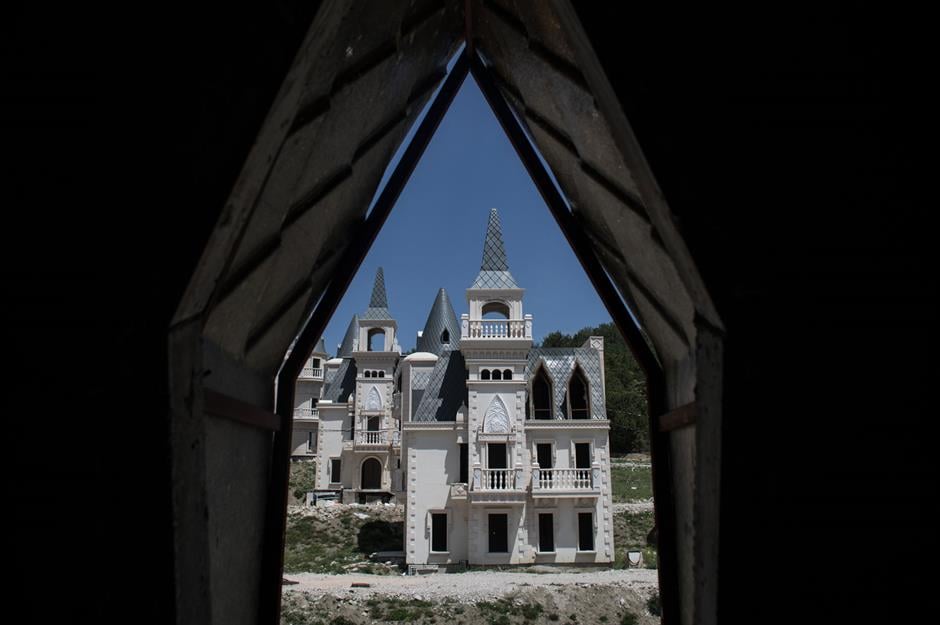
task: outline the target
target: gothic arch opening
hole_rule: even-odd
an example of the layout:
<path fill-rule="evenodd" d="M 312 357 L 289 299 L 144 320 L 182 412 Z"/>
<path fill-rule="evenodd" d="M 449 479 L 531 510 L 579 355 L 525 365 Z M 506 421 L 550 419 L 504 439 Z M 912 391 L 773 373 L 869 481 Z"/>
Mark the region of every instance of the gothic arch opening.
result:
<path fill-rule="evenodd" d="M 458 31 L 434 30 L 453 42 L 409 48 L 409 36 L 376 37 L 395 51 L 387 59 L 408 58 L 395 82 L 401 94 L 391 94 L 370 109 L 383 124 L 375 127 L 365 108 L 329 106 L 340 90 L 353 91 L 374 77 L 374 43 L 366 38 L 349 59 L 320 58 L 317 37 L 306 43 L 315 53 L 301 54 L 266 122 L 172 323 L 170 345 L 174 469 L 190 479 L 174 483 L 175 518 L 195 518 L 193 511 L 205 510 L 214 481 L 205 473 L 206 459 L 224 451 L 186 442 L 205 442 L 216 418 L 251 424 L 272 441 L 256 465 L 271 468 L 242 502 L 264 519 L 251 553 L 261 553 L 259 593 L 246 590 L 265 623 L 278 622 L 294 381 L 463 79 L 472 73 L 611 315 L 648 376 L 656 516 L 660 537 L 660 582 L 664 621 L 679 622 L 680 600 L 678 551 L 682 551 L 689 581 L 681 597 L 684 615 L 711 596 L 717 558 L 717 435 L 720 431 L 720 362 L 723 328 L 613 93 L 567 2 L 546 4 L 539 9 L 564 27 L 548 33 L 540 31 L 540 22 L 506 7 L 518 29 L 501 34 L 480 17 L 491 3 L 470 2 L 480 13 L 456 20 Z M 207 555 L 177 576 L 178 609 L 210 614 L 225 599 L 203 591 L 209 568 Z M 361 21 L 320 14 L 311 32 L 326 32 L 338 42 L 353 41 L 352 28 L 375 29 L 378 23 L 414 30 L 419 21 L 383 6 L 390 19 Z M 431 105 L 384 186 L 379 187 L 382 169 L 402 135 L 391 132 L 416 121 L 415 105 L 431 98 Z M 208 526 L 194 522 L 174 537 L 176 558 L 212 551 Z M 567 117 L 563 133 L 531 97 L 533 85 L 558 78 L 570 79 L 557 93 L 541 91 L 549 107 Z M 454 48 L 464 21 L 475 32 L 449 75 L 438 61 Z M 321 126 L 354 129 L 337 142 L 341 155 L 314 133 Z M 296 148 L 337 168 L 296 167 Z M 243 521 L 213 517 L 217 531 L 237 536 Z M 702 544 L 678 535 L 677 513 Z M 572 51 L 563 63 L 543 63 L 557 49 Z M 673 448 L 686 452 L 691 440 L 705 442 L 671 462 Z M 310 240 L 297 246 L 294 226 L 305 230 Z M 574 92 L 583 97 L 584 111 L 564 97 Z M 361 213 L 376 187 L 381 189 L 367 214 Z M 706 459 L 690 467 L 682 462 L 708 452 Z M 299 329 L 301 333 L 286 362 L 282 358 Z M 247 573 L 259 568 L 257 558 L 242 567 Z M 694 417 L 704 410 L 709 418 L 699 427 Z M 672 434 L 680 428 L 691 428 L 692 437 Z M 292 199 L 284 188 L 298 189 L 302 195 Z M 565 38 L 558 48 L 540 43 Z M 247 434 L 232 445 L 248 447 Z M 353 96 L 350 102 L 371 102 L 365 97 Z"/>
<path fill-rule="evenodd" d="M 569 381 L 567 394 L 569 407 L 572 419 L 586 419 L 590 418 L 590 410 L 589 383 L 580 365 L 576 365 Z"/>
<path fill-rule="evenodd" d="M 545 371 L 543 366 L 539 366 L 532 384 L 532 395 L 533 419 L 552 419 L 552 398 L 551 383 Z"/>

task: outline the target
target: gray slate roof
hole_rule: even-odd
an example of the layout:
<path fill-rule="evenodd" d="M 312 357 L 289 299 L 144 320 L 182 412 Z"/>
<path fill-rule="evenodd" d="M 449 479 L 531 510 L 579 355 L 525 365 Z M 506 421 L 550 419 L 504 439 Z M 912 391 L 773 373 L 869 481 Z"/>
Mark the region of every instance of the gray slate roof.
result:
<path fill-rule="evenodd" d="M 460 351 L 444 349 L 432 370 L 419 404 L 415 410 L 412 420 L 420 422 L 453 421 L 460 406 L 466 402 L 467 391 L 466 382 L 466 367 L 464 359 Z"/>
<path fill-rule="evenodd" d="M 427 352 L 440 356 L 445 348 L 441 338 L 445 328 L 449 334 L 449 348 L 454 349 L 459 348 L 460 326 L 445 289 L 441 288 L 438 293 L 433 304 L 421 336 L 417 341 L 416 351 Z"/>
<path fill-rule="evenodd" d="M 327 355 L 328 353 L 326 349 L 325 342 L 324 338 L 322 336 L 317 343 L 315 347 L 312 352 L 314 354 L 320 354 Z"/>
<path fill-rule="evenodd" d="M 553 391 L 553 418 L 567 418 L 562 407 L 565 401 L 568 384 L 576 365 L 580 365 L 589 383 L 591 415 L 591 419 L 607 419 L 602 382 L 601 359 L 598 351 L 590 347 L 580 347 L 576 348 L 532 348 L 529 352 L 525 372 L 526 380 L 531 379 L 539 366 L 543 366 L 551 382 Z"/>
<path fill-rule="evenodd" d="M 357 368 L 353 359 L 349 358 L 344 358 L 343 362 L 325 385 L 323 393 L 323 399 L 335 402 L 343 402 L 347 401 L 349 396 L 355 389 L 355 385 L 357 373 Z"/>
<path fill-rule="evenodd" d="M 360 319 L 367 320 L 388 320 L 393 319 L 388 309 L 388 305 L 383 268 L 379 267 L 376 273 L 375 280 L 370 300 L 369 306 Z"/>
<path fill-rule="evenodd" d="M 480 271 L 470 288 L 496 289 L 503 288 L 520 288 L 509 271 L 508 260 L 505 250 L 497 208 L 491 208 L 484 244 L 483 254 Z"/>
<path fill-rule="evenodd" d="M 336 357 L 344 358 L 348 358 L 352 356 L 357 338 L 358 330 L 358 316 L 354 314 L 348 326 Z"/>

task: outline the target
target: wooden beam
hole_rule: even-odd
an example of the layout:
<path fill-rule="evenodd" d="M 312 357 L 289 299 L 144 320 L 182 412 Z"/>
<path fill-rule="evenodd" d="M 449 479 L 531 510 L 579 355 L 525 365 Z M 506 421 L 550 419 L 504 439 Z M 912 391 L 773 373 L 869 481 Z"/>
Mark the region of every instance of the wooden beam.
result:
<path fill-rule="evenodd" d="M 659 416 L 658 421 L 658 430 L 661 432 L 669 432 L 684 427 L 695 424 L 697 416 L 697 406 L 695 402 L 691 402 Z"/>
<path fill-rule="evenodd" d="M 206 388 L 204 394 L 205 412 L 214 416 L 224 418 L 258 428 L 271 431 L 281 431 L 281 420 L 279 416 L 254 405 Z"/>

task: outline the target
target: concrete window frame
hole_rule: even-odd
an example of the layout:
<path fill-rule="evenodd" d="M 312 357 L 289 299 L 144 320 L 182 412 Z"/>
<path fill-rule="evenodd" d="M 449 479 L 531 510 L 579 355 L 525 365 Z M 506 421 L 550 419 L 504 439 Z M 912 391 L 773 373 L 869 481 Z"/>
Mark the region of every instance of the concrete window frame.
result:
<path fill-rule="evenodd" d="M 538 461 L 538 455 L 537 450 L 539 444 L 551 444 L 552 467 L 539 467 L 542 468 L 557 468 L 557 441 L 552 438 L 536 438 L 531 440 L 531 449 L 530 447 L 531 458 L 533 463 Z"/>
<path fill-rule="evenodd" d="M 328 479 L 330 485 L 341 485 L 342 483 L 341 476 L 342 478 L 342 458 L 338 456 L 331 456 L 329 459 L 328 471 L 329 471 Z M 333 474 L 338 472 L 338 475 Z M 338 469 L 335 472 L 334 469 Z"/>
<path fill-rule="evenodd" d="M 536 518 L 535 527 L 535 546 L 537 555 L 557 555 L 557 523 L 555 522 L 556 510 L 549 508 L 542 509 L 536 508 L 534 512 Z M 543 551 L 541 548 L 541 522 L 540 517 L 543 515 L 552 516 L 552 542 L 554 549 L 550 551 Z"/>
<path fill-rule="evenodd" d="M 597 554 L 597 532 L 598 528 L 597 521 L 597 513 L 595 509 L 590 507 L 577 506 L 573 511 L 575 516 L 577 531 L 577 547 L 576 552 L 580 554 Z M 580 520 L 582 514 L 591 514 L 592 544 L 592 549 L 587 550 L 581 549 L 580 540 Z"/>
<path fill-rule="evenodd" d="M 444 554 L 450 554 L 450 548 L 451 544 L 450 535 L 453 526 L 451 520 L 451 510 L 447 508 L 431 508 L 427 510 L 426 521 L 426 534 L 428 541 L 428 553 L 437 555 Z M 445 515 L 446 519 L 445 541 L 448 549 L 442 551 L 433 550 L 434 541 L 433 516 L 437 514 L 441 514 Z"/>
<path fill-rule="evenodd" d="M 569 468 L 581 468 L 590 469 L 594 461 L 596 452 L 594 438 L 572 438 L 569 447 Z M 577 467 L 577 458 L 576 454 L 577 444 L 585 444 L 589 444 L 590 464 L 586 467 Z"/>
<path fill-rule="evenodd" d="M 486 517 L 486 527 L 485 531 L 486 541 L 486 555 L 501 556 L 512 553 L 512 546 L 509 539 L 509 534 L 511 526 L 512 512 L 511 508 L 487 508 L 483 510 Z M 489 523 L 491 515 L 504 515 L 506 518 L 506 551 L 498 551 L 494 552 L 489 550 Z"/>

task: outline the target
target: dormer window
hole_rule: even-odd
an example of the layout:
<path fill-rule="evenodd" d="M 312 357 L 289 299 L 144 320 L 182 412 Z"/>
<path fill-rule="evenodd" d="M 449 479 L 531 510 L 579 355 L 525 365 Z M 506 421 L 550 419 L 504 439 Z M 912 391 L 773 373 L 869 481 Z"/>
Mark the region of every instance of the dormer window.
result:
<path fill-rule="evenodd" d="M 589 384 L 580 367 L 576 366 L 569 383 L 569 391 L 568 395 L 572 419 L 588 419 L 590 416 L 589 396 L 588 395 Z"/>
<path fill-rule="evenodd" d="M 441 343 L 444 344 L 449 344 L 449 331 L 446 329 L 444 329 L 441 335 Z"/>
<path fill-rule="evenodd" d="M 533 413 L 534 419 L 552 419 L 551 394 L 551 386 L 547 376 L 543 368 L 539 367 L 532 386 Z"/>

